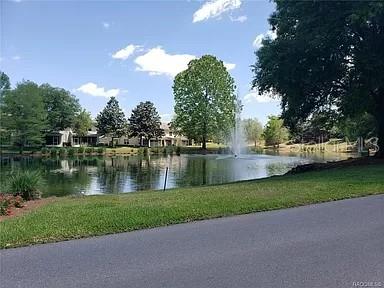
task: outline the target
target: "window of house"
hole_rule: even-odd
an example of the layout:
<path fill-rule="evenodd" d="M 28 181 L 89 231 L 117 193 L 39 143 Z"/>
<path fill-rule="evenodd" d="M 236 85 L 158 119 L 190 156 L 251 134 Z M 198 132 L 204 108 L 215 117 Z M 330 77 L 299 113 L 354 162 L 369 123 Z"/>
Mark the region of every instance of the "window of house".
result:
<path fill-rule="evenodd" d="M 128 138 L 124 138 L 124 145 L 129 145 L 129 139 Z"/>
<path fill-rule="evenodd" d="M 53 136 L 53 145 L 58 145 L 59 143 L 59 136 Z"/>
<path fill-rule="evenodd" d="M 73 140 L 74 145 L 79 145 L 79 138 L 78 137 L 74 137 Z"/>

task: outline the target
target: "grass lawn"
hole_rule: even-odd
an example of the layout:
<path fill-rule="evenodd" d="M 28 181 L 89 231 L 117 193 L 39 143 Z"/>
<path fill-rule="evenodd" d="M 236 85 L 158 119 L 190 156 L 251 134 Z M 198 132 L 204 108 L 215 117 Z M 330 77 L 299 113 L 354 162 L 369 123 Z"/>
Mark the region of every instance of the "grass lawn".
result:
<path fill-rule="evenodd" d="M 0 248 L 12 247 L 77 238 L 134 230 L 210 218 L 284 208 L 361 196 L 384 193 L 384 164 L 339 168 L 321 171 L 316 171 L 293 175 L 288 175 L 259 180 L 240 182 L 229 184 L 194 188 L 172 189 L 165 192 L 155 191 L 114 195 L 79 197 L 65 197 L 21 216 L 7 219 L 0 223 Z"/>

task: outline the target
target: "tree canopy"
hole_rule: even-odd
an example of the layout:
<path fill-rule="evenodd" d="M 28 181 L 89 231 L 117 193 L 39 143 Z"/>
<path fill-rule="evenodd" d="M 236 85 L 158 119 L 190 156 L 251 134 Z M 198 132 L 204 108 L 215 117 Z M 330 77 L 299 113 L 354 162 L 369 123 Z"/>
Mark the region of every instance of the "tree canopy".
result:
<path fill-rule="evenodd" d="M 268 116 L 268 121 L 264 129 L 263 136 L 265 140 L 266 145 L 277 146 L 287 140 L 288 140 L 288 131 L 284 126 L 283 120 L 276 116 Z"/>
<path fill-rule="evenodd" d="M 190 138 L 202 142 L 204 150 L 206 147 L 206 141 L 216 135 L 222 133 L 229 133 L 234 126 L 235 120 L 236 106 L 235 85 L 233 79 L 224 66 L 223 62 L 210 55 L 206 55 L 198 59 L 193 60 L 188 64 L 188 68 L 176 76 L 174 81 L 173 90 L 175 101 L 175 105 L 174 110 L 176 115 L 172 123 L 176 130 Z"/>
<path fill-rule="evenodd" d="M 3 97 L 2 114 L 2 128 L 12 131 L 14 144 L 23 147 L 29 145 L 41 145 L 44 141 L 44 131 L 47 127 L 47 113 L 44 107 L 43 99 L 38 85 L 29 81 L 24 81 L 17 84 L 16 88 L 7 92 Z"/>
<path fill-rule="evenodd" d="M 129 119 L 129 124 L 130 136 L 137 137 L 148 140 L 152 138 L 156 138 L 160 137 L 165 134 L 161 126 L 161 120 L 159 114 L 156 109 L 153 103 L 149 101 L 144 102 L 140 102 L 132 111 L 132 113 Z"/>
<path fill-rule="evenodd" d="M 73 127 L 75 117 L 80 113 L 81 107 L 79 103 L 77 98 L 68 91 L 64 89 L 50 86 L 49 84 L 44 84 L 39 87 L 43 98 L 45 109 L 47 112 L 48 130 L 63 130 L 69 127 Z"/>
<path fill-rule="evenodd" d="M 125 118 L 124 112 L 122 111 L 116 98 L 112 96 L 107 103 L 104 109 L 97 115 L 96 122 L 97 122 L 96 126 L 100 135 L 112 137 L 112 142 L 114 137 L 120 137 L 128 133 L 128 128 L 127 121 Z"/>
<path fill-rule="evenodd" d="M 73 127 L 74 133 L 79 136 L 86 136 L 90 128 L 91 130 L 92 126 L 92 119 L 90 113 L 84 109 L 77 115 L 76 115 L 73 121 Z"/>
<path fill-rule="evenodd" d="M 242 124 L 247 141 L 250 142 L 254 143 L 255 148 L 257 146 L 257 142 L 260 141 L 263 133 L 263 129 L 262 125 L 258 119 L 254 118 L 256 119 L 244 119 L 242 123 Z"/>
<path fill-rule="evenodd" d="M 288 1 L 276 0 L 276 10 L 268 20 L 277 36 L 274 40 L 270 38 L 263 40 L 263 46 L 257 52 L 257 61 L 253 68 L 255 75 L 253 86 L 258 88 L 260 92 L 272 92 L 281 97 L 281 103 L 283 110 L 282 116 L 291 129 L 295 128 L 299 122 L 309 117 L 315 112 L 334 110 L 341 117 L 354 117 L 367 112 L 375 117 L 379 139 L 380 150 L 377 156 L 384 156 L 384 76 L 382 72 L 384 68 L 384 3 L 379 1 Z"/>

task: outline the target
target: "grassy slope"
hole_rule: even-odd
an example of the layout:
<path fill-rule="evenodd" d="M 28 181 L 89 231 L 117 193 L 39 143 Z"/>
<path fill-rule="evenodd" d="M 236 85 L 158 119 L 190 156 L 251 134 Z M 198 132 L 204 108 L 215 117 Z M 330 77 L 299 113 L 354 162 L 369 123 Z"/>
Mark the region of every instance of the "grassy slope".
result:
<path fill-rule="evenodd" d="M 120 232 L 210 218 L 290 207 L 314 203 L 375 194 L 384 193 L 384 164 L 355 167 L 341 168 L 244 182 L 222 185 L 170 190 L 166 192 L 154 192 L 131 193 L 123 195 L 93 196 L 78 198 L 70 197 L 62 198 L 55 202 L 23 216 L 6 220 L 0 223 L 0 248 L 11 247 L 76 238 Z"/>

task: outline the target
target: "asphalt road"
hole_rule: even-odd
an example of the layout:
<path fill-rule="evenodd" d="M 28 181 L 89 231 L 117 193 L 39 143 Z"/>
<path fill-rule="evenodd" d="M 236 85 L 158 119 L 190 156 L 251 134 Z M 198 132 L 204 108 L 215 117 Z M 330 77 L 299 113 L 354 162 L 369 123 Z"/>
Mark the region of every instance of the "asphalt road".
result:
<path fill-rule="evenodd" d="M 371 284 L 384 288 L 384 195 L 295 208 L 177 225 L 167 227 L 86 239 L 0 251 L 0 287 L 50 287 L 141 287 L 176 287 L 180 288 L 199 287 L 275 287 L 322 287 L 358 287 L 363 284 Z"/>

